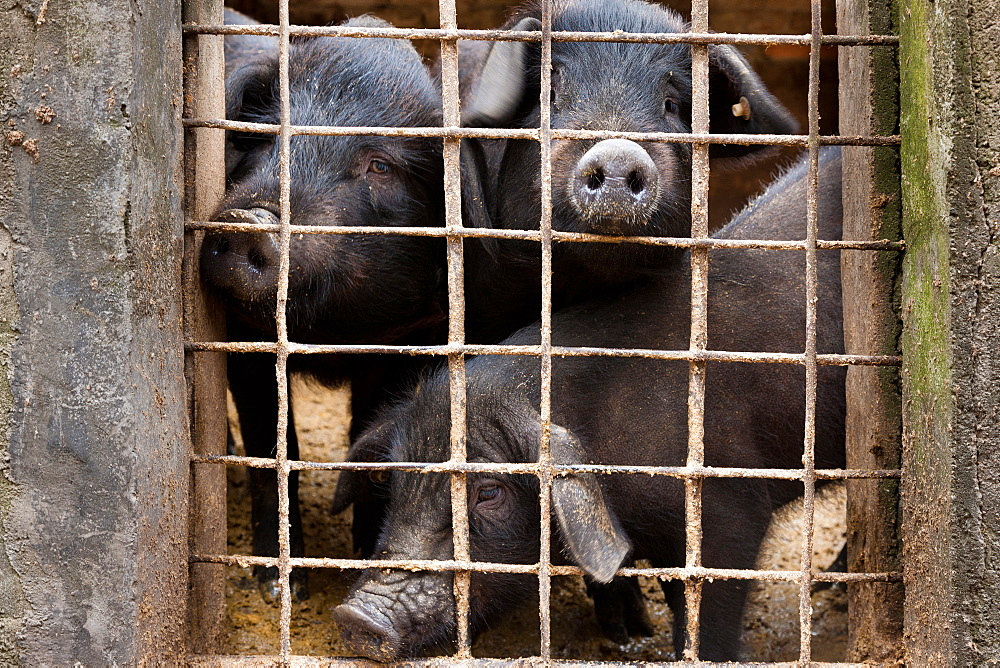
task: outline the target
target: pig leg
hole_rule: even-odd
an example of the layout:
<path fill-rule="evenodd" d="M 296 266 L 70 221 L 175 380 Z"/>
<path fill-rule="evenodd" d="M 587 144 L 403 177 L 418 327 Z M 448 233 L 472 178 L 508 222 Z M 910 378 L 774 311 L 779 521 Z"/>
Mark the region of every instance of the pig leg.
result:
<path fill-rule="evenodd" d="M 277 385 L 275 375 L 274 356 L 265 354 L 230 354 L 227 361 L 229 383 L 239 418 L 241 432 L 247 456 L 269 458 L 275 457 L 277 433 Z M 261 556 L 278 556 L 278 506 L 277 477 L 274 470 L 250 468 L 248 474 L 252 506 L 253 554 Z M 289 480 L 289 501 L 291 544 L 291 556 L 302 556 L 304 551 L 302 528 L 298 500 L 298 472 L 291 472 Z M 258 566 L 254 569 L 263 597 L 272 601 L 278 596 L 277 569 Z M 292 571 L 292 587 L 295 598 L 300 601 L 308 597 L 305 574 L 300 568 Z M 291 410 L 288 412 L 288 459 L 298 459 L 298 446 Z"/>
<path fill-rule="evenodd" d="M 703 489 L 703 515 L 702 562 L 706 567 L 740 569 L 754 569 L 760 546 L 770 521 L 771 507 L 767 482 L 760 480 L 707 480 Z M 740 655 L 743 610 L 750 583 L 744 579 L 704 582 L 699 620 L 699 659 L 714 661 L 736 661 Z M 686 618 L 683 581 L 672 580 L 663 583 L 664 594 L 674 616 L 674 643 L 678 658 L 683 657 Z M 661 563 L 664 567 L 683 563 L 683 559 L 676 555 L 674 563 Z"/>
<path fill-rule="evenodd" d="M 595 616 L 603 634 L 611 640 L 619 644 L 627 644 L 631 636 L 653 636 L 653 629 L 645 607 L 645 600 L 637 578 L 615 577 L 609 584 L 600 584 L 586 578 L 587 591 L 594 603 Z"/>
<path fill-rule="evenodd" d="M 684 585 L 682 581 L 676 580 L 661 580 L 661 587 L 664 593 L 665 599 L 671 611 L 673 618 L 673 641 L 676 660 L 681 660 L 683 655 L 686 619 L 684 597 Z M 669 567 L 677 564 L 657 564 L 656 567 Z"/>
<path fill-rule="evenodd" d="M 731 661 L 738 658 L 742 625 L 742 611 L 748 589 L 748 581 L 732 581 L 705 583 L 703 587 L 699 629 L 699 658 L 703 660 L 720 661 Z M 686 633 L 686 618 L 683 582 L 678 580 L 662 581 L 662 588 L 674 621 L 673 629 L 675 654 L 679 661 L 683 656 Z"/>

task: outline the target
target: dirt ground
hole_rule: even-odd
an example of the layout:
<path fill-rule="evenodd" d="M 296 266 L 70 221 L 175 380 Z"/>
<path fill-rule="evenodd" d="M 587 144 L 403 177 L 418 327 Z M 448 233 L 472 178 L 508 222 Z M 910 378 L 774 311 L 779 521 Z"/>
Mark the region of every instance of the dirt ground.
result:
<path fill-rule="evenodd" d="M 559 577 L 552 581 L 552 653 L 555 658 L 608 661 L 672 661 L 671 618 L 656 579 L 643 579 L 649 610 L 658 632 L 651 638 L 634 639 L 626 646 L 602 638 L 581 578 Z M 799 658 L 798 587 L 793 583 L 755 583 L 745 615 L 744 661 L 790 661 Z M 314 568 L 309 572 L 310 599 L 292 606 L 292 650 L 295 655 L 347 656 L 330 612 L 344 598 L 356 573 Z M 347 442 L 348 410 L 346 393 L 295 382 L 292 391 L 302 459 L 316 461 L 343 460 Z M 279 650 L 278 606 L 263 602 L 249 569 L 230 567 L 227 582 L 228 654 L 270 654 Z M 305 472 L 300 479 L 300 496 L 306 540 L 306 556 L 351 557 L 349 513 L 333 517 L 328 510 L 336 482 L 336 472 Z M 812 594 L 812 656 L 815 661 L 844 661 L 847 638 L 846 592 L 836 587 Z M 472 649 L 476 657 L 513 657 L 537 655 L 539 650 L 537 600 L 479 636 Z M 845 495 L 842 487 L 827 487 L 816 501 L 815 562 L 821 569 L 833 561 L 844 542 Z M 799 563 L 801 503 L 782 509 L 773 523 L 757 564 L 760 569 L 795 570 Z M 249 497 L 244 469 L 230 466 L 228 474 L 229 554 L 250 554 Z M 233 424 L 238 450 L 243 451 L 237 428 Z M 231 406 L 231 423 L 236 419 Z"/>

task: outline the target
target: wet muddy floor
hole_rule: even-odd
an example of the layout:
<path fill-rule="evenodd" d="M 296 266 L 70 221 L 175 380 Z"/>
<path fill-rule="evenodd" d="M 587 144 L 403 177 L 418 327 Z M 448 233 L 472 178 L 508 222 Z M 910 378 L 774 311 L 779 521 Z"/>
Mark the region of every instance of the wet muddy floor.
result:
<path fill-rule="evenodd" d="M 552 580 L 552 652 L 553 658 L 610 661 L 672 661 L 671 618 L 656 579 L 641 580 L 657 633 L 651 638 L 634 639 L 629 645 L 619 645 L 601 636 L 581 577 L 559 577 Z M 792 583 L 754 583 L 745 615 L 744 661 L 792 661 L 799 657 L 798 586 Z M 331 620 L 331 611 L 343 599 L 356 573 L 312 568 L 309 573 L 310 598 L 292 606 L 292 654 L 331 657 L 348 655 Z M 293 385 L 293 402 L 303 460 L 342 461 L 347 445 L 348 408 L 346 392 L 332 391 L 296 381 Z M 279 651 L 278 605 L 263 601 L 249 569 L 229 567 L 227 585 L 228 654 L 273 654 Z M 306 556 L 351 558 L 349 513 L 333 517 L 328 510 L 336 482 L 336 472 L 303 472 L 299 485 L 306 541 Z M 517 613 L 511 615 L 476 639 L 472 652 L 478 657 L 538 656 L 539 648 L 537 601 L 530 601 Z M 846 595 L 842 589 L 830 588 L 812 595 L 812 659 L 819 661 L 841 661 L 845 658 L 847 638 Z M 821 568 L 833 561 L 844 542 L 845 495 L 842 487 L 827 487 L 816 500 L 815 565 Z M 792 504 L 775 518 L 757 565 L 764 570 L 796 570 L 799 564 L 801 504 Z M 229 554 L 250 554 L 250 511 L 245 469 L 230 466 L 228 473 Z M 238 431 L 234 426 L 237 448 L 242 452 Z"/>

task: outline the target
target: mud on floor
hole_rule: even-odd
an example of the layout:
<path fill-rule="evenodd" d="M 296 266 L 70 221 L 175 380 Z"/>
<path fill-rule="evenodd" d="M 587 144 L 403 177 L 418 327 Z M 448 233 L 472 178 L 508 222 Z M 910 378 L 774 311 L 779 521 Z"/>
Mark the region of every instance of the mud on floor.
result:
<path fill-rule="evenodd" d="M 581 578 L 559 577 L 552 580 L 552 654 L 554 658 L 596 660 L 673 661 L 671 618 L 656 579 L 641 579 L 657 634 L 622 646 L 602 638 Z M 797 584 L 754 583 L 745 615 L 744 661 L 789 661 L 798 659 L 799 637 Z M 302 460 L 337 461 L 345 458 L 349 420 L 347 393 L 295 381 L 291 390 Z M 309 569 L 310 599 L 292 605 L 291 648 L 296 655 L 347 656 L 330 613 L 346 594 L 357 573 L 325 569 Z M 278 605 L 263 601 L 249 568 L 229 567 L 227 581 L 228 654 L 271 654 L 279 652 Z M 336 472 L 302 472 L 299 493 L 306 539 L 306 556 L 352 557 L 349 512 L 335 517 L 328 511 L 336 481 Z M 479 636 L 472 649 L 476 657 L 515 657 L 539 654 L 538 610 L 535 600 Z M 847 639 L 846 593 L 840 588 L 831 588 L 812 595 L 812 658 L 818 661 L 844 661 Z M 770 570 L 796 570 L 800 559 L 801 503 L 783 509 L 773 522 L 759 559 L 758 568 Z M 844 542 L 845 493 L 842 486 L 826 488 L 816 500 L 815 563 L 820 569 L 833 561 Z M 245 468 L 228 467 L 228 545 L 230 554 L 250 554 L 250 505 Z M 230 419 L 239 452 L 243 449 L 231 405 Z"/>

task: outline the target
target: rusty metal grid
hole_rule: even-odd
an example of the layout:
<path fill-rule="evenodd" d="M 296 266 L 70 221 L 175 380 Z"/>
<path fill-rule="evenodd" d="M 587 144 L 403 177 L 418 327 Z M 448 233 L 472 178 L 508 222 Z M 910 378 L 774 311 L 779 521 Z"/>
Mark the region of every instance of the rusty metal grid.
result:
<path fill-rule="evenodd" d="M 186 34 L 255 34 L 279 37 L 280 124 L 274 125 L 185 117 L 184 126 L 277 134 L 280 148 L 279 225 L 187 221 L 187 230 L 218 229 L 278 233 L 281 254 L 276 315 L 277 335 L 274 343 L 187 341 L 185 351 L 274 352 L 279 399 L 276 457 L 271 459 L 222 455 L 194 455 L 191 462 L 274 469 L 279 479 L 279 557 L 193 554 L 190 562 L 279 568 L 281 655 L 264 657 L 191 657 L 194 665 L 222 660 L 233 665 L 272 659 L 288 665 L 311 665 L 313 659 L 291 655 L 291 568 L 355 569 L 369 567 L 455 572 L 457 647 L 451 658 L 461 665 L 487 664 L 472 658 L 468 625 L 470 572 L 525 573 L 538 575 L 541 644 L 539 656 L 510 664 L 563 664 L 551 658 L 549 593 L 552 575 L 582 575 L 579 567 L 551 565 L 549 494 L 553 478 L 577 472 L 656 475 L 684 480 L 688 523 L 684 567 L 621 569 L 619 575 L 678 579 L 684 581 L 688 636 L 683 659 L 697 662 L 701 584 L 708 579 L 773 580 L 800 584 L 800 661 L 758 665 L 800 665 L 811 661 L 810 585 L 814 582 L 901 582 L 902 573 L 813 573 L 812 532 L 816 480 L 900 477 L 900 470 L 821 470 L 814 467 L 817 368 L 826 365 L 899 366 L 898 355 L 824 355 L 816 353 L 817 248 L 903 251 L 902 241 L 831 241 L 817 239 L 818 152 L 821 145 L 898 146 L 899 136 L 820 136 L 818 123 L 819 53 L 820 45 L 895 46 L 899 38 L 889 35 L 859 36 L 822 35 L 819 0 L 811 0 L 812 28 L 808 35 L 755 35 L 708 33 L 708 0 L 694 0 L 691 33 L 672 34 L 590 33 L 552 32 L 552 1 L 543 2 L 542 29 L 531 32 L 457 29 L 455 0 L 440 0 L 441 29 L 422 29 L 290 26 L 287 0 L 280 0 L 278 25 L 234 26 L 184 24 Z M 448 343 L 442 346 L 308 345 L 289 342 L 286 319 L 290 239 L 292 234 L 386 234 L 445 237 L 447 245 L 449 304 Z M 289 354 L 372 353 L 447 356 L 452 416 L 449 462 L 362 463 L 290 461 L 287 456 L 288 399 L 286 377 Z M 599 356 L 686 360 L 689 364 L 689 441 L 685 467 L 554 465 L 549 452 L 552 356 Z M 690 347 L 679 351 L 555 347 L 551 341 L 552 242 L 637 243 L 691 248 L 692 279 Z M 445 561 L 397 561 L 291 557 L 289 541 L 289 474 L 301 470 L 394 470 L 451 474 L 454 559 Z M 290 225 L 290 139 L 297 135 L 359 135 L 442 137 L 444 145 L 446 219 L 444 228 L 343 228 Z M 444 121 L 441 128 L 390 128 L 293 126 L 290 121 L 288 70 L 289 37 L 295 35 L 440 39 Z M 604 139 L 609 137 L 692 144 L 692 238 L 616 237 L 552 231 L 550 142 L 557 139 Z M 692 44 L 693 83 L 692 132 L 685 134 L 558 130 L 550 127 L 549 85 L 552 42 L 607 41 Z M 800 364 L 806 368 L 806 400 L 804 454 L 801 469 L 744 469 L 704 466 L 705 369 L 708 361 Z M 708 249 L 741 247 L 802 251 L 806 258 L 806 344 L 804 353 L 757 353 L 707 349 Z M 804 241 L 711 240 L 708 231 L 708 146 L 715 143 L 799 145 L 808 149 L 807 233 Z M 769 571 L 708 568 L 701 566 L 701 485 L 704 478 L 751 477 L 802 481 L 804 490 L 804 529 L 799 570 Z M 808 133 L 804 135 L 710 135 L 708 129 L 708 48 L 710 44 L 809 45 Z M 513 238 L 539 241 L 542 253 L 541 343 L 536 346 L 469 345 L 464 342 L 464 260 L 461 241 L 467 237 Z M 539 357 L 542 386 L 540 412 L 543 427 L 537 464 L 467 463 L 465 433 L 466 397 L 465 356 L 478 354 L 533 355 Z M 459 128 L 457 39 L 540 41 L 542 49 L 540 127 L 528 130 Z M 461 138 L 529 138 L 540 142 L 542 173 L 542 216 L 538 230 L 487 230 L 462 227 L 459 144 Z M 540 562 L 526 565 L 472 562 L 470 552 L 465 474 L 485 472 L 536 474 L 541 488 Z M 357 659 L 322 660 L 323 664 L 359 665 Z M 431 660 L 408 662 L 415 666 L 436 664 Z"/>

